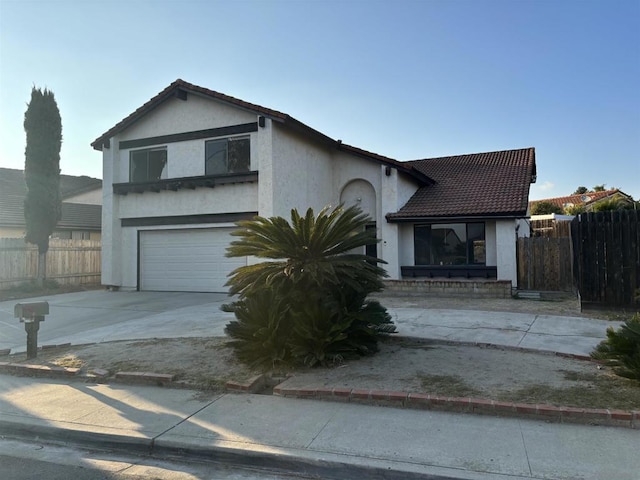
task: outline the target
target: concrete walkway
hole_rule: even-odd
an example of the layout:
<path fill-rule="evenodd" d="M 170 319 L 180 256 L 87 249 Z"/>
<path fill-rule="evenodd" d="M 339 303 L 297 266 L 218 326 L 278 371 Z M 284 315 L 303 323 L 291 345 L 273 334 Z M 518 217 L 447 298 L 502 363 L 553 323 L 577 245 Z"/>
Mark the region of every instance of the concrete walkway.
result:
<path fill-rule="evenodd" d="M 606 338 L 606 329 L 610 326 L 617 328 L 621 323 L 589 318 L 530 314 L 520 313 L 458 310 L 403 308 L 389 308 L 400 335 L 427 339 L 488 344 L 581 356 L 587 357 L 599 342 Z"/>
<path fill-rule="evenodd" d="M 87 384 L 62 381 L 0 376 L 0 435 L 77 444 L 86 448 L 109 448 L 154 455 L 195 456 L 228 464 L 279 469 L 325 478 L 376 478 L 399 479 L 425 478 L 494 479 L 637 479 L 640 465 L 637 449 L 640 435 L 637 430 L 569 424 L 552 424 L 528 420 L 390 408 L 309 400 L 305 401 L 270 396 L 225 394 L 204 399 L 193 391 L 137 386 Z"/>

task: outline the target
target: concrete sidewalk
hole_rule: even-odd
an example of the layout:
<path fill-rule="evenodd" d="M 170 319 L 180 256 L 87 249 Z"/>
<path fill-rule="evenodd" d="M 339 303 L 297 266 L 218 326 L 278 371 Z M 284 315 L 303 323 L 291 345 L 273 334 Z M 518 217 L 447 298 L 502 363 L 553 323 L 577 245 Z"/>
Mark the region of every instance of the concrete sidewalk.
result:
<path fill-rule="evenodd" d="M 88 384 L 0 375 L 0 435 L 63 442 L 90 448 L 110 448 L 157 455 L 189 455 L 230 464 L 278 469 L 325 478 L 369 478 L 410 479 L 414 478 L 505 479 L 559 478 L 568 479 L 637 479 L 640 466 L 637 448 L 640 437 L 636 430 L 607 427 L 546 423 L 521 419 L 501 418 L 307 400 L 303 401 L 271 396 L 226 394 L 203 398 L 198 392 L 138 386 Z"/>

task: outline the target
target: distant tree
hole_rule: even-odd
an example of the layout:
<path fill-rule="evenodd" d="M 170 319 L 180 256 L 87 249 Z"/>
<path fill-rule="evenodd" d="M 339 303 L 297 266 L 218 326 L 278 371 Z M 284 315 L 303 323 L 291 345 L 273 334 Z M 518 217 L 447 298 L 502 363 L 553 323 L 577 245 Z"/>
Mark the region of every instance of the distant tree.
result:
<path fill-rule="evenodd" d="M 556 214 L 563 214 L 564 212 L 563 208 L 551 202 L 547 201 L 542 201 L 534 204 L 531 209 L 531 215 L 542 215 L 555 213 Z"/>
<path fill-rule="evenodd" d="M 607 184 L 600 184 L 602 185 L 598 185 L 594 186 L 592 191 L 597 192 L 601 192 L 605 191 L 605 185 Z"/>
<path fill-rule="evenodd" d="M 579 186 L 573 193 L 575 195 L 579 195 L 587 193 L 588 191 L 587 187 L 583 186 Z"/>
<path fill-rule="evenodd" d="M 26 134 L 25 167 L 24 171 L 27 193 L 24 203 L 24 212 L 26 224 L 26 241 L 38 246 L 39 255 L 37 283 L 43 285 L 46 272 L 46 256 L 49 246 L 49 238 L 61 216 L 60 175 L 59 161 L 62 138 L 61 118 L 53 93 L 47 89 L 43 91 L 33 86 L 31 94 L 31 100 L 25 113 L 24 126 Z"/>
<path fill-rule="evenodd" d="M 585 206 L 583 205 L 571 205 L 573 206 L 569 206 L 564 209 L 564 213 L 567 215 L 578 215 L 585 212 L 586 210 Z"/>
<path fill-rule="evenodd" d="M 616 198 L 609 198 L 611 199 L 606 199 L 599 202 L 593 204 L 591 211 L 595 212 L 610 211 L 623 210 L 627 208 L 628 204 Z"/>

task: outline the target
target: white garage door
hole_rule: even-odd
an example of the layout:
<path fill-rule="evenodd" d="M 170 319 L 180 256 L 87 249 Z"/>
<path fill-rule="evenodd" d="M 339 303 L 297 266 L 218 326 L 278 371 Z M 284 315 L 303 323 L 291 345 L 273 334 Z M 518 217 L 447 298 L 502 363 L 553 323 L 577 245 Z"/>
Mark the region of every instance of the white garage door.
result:
<path fill-rule="evenodd" d="M 234 228 L 216 228 L 214 229 L 190 229 L 151 231 L 140 232 L 140 289 L 150 291 L 228 292 L 228 287 L 223 286 L 227 280 L 227 276 L 233 269 L 246 264 L 246 258 L 225 258 L 226 248 L 233 238 L 230 233 Z"/>

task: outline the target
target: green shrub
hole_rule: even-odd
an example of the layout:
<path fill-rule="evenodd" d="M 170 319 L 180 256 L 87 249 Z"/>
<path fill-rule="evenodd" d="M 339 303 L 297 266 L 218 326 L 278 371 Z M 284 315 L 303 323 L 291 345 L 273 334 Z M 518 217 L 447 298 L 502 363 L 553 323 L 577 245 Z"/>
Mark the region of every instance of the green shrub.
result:
<path fill-rule="evenodd" d="M 239 295 L 238 301 L 225 307 L 237 316 L 226 328 L 240 359 L 250 364 L 274 367 L 280 363 L 313 365 L 335 363 L 348 356 L 369 354 L 376 351 L 378 338 L 396 330 L 386 310 L 380 303 L 365 301 L 369 294 L 382 289 L 382 279 L 387 273 L 377 264 L 383 261 L 356 252 L 378 240 L 365 227 L 371 220 L 356 207 L 345 209 L 339 207 L 331 211 L 325 208 L 316 217 L 310 208 L 302 218 L 295 209 L 291 213 L 291 224 L 281 217 L 263 218 L 238 223 L 239 229 L 233 234 L 241 239 L 233 241 L 228 249 L 227 256 L 253 256 L 272 260 L 239 268 L 233 271 L 228 282 L 230 293 Z"/>
<path fill-rule="evenodd" d="M 227 324 L 225 332 L 235 340 L 229 343 L 235 350 L 240 360 L 252 366 L 268 366 L 272 368 L 288 360 L 288 337 L 291 330 L 289 310 L 283 299 L 273 296 L 270 291 L 265 289 L 231 304 L 223 305 L 222 309 L 234 313 L 236 320 Z"/>
<path fill-rule="evenodd" d="M 616 331 L 612 326 L 607 329 L 607 339 L 601 342 L 591 354 L 594 359 L 605 360 L 607 364 L 614 367 L 614 371 L 617 375 L 633 379 L 640 380 L 640 313 L 636 313 L 630 320 L 628 320 Z"/>

